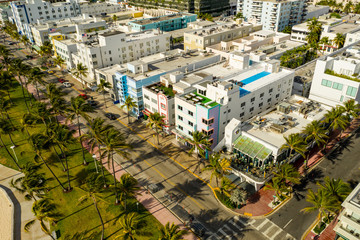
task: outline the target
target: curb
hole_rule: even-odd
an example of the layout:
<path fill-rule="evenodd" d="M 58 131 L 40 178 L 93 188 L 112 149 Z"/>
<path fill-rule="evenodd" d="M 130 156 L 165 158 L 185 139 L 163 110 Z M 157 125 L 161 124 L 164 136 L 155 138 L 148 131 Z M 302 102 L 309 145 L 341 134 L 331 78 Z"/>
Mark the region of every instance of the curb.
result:
<path fill-rule="evenodd" d="M 11 240 L 14 240 L 15 238 L 15 225 L 14 227 L 15 223 L 15 206 L 13 202 L 10 197 L 6 191 L 2 186 L 1 184 L 0 187 L 0 191 L 2 191 L 5 195 L 10 204 L 10 205 L 12 208 L 12 219 L 9 221 L 13 222 L 11 224 Z"/>
<path fill-rule="evenodd" d="M 305 239 L 311 231 L 320 220 L 319 216 L 319 214 L 314 222 L 313 222 L 302 236 L 301 239 L 304 240 L 305 240 Z"/>

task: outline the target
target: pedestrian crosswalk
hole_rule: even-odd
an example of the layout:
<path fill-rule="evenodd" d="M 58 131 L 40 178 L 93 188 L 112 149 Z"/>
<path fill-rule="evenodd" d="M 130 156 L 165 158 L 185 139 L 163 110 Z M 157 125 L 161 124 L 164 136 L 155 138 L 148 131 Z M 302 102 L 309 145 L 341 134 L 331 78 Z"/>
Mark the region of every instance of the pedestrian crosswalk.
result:
<path fill-rule="evenodd" d="M 266 218 L 264 219 L 249 219 L 243 218 L 236 216 L 230 220 L 220 228 L 217 232 L 205 239 L 210 240 L 218 240 L 227 239 L 232 240 L 243 239 L 243 233 L 250 229 L 255 229 L 263 235 L 264 239 L 275 240 L 295 240 L 295 238 L 293 237 L 275 224 Z"/>

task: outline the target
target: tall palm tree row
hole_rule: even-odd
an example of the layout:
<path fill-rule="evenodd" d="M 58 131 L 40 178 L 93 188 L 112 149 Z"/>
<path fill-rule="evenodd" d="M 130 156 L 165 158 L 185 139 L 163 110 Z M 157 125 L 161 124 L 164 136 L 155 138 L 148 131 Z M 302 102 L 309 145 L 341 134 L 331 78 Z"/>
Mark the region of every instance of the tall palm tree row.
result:
<path fill-rule="evenodd" d="M 288 152 L 287 156 L 289 157 L 287 159 L 289 162 L 292 156 L 293 152 L 294 151 L 304 157 L 305 157 L 306 147 L 306 143 L 305 145 L 304 138 L 298 133 L 293 133 L 286 137 L 285 135 L 284 138 L 286 142 L 280 149 L 283 150 L 288 150 Z"/>
<path fill-rule="evenodd" d="M 100 82 L 97 87 L 96 91 L 102 94 L 103 96 L 105 108 L 107 107 L 106 105 L 106 101 L 105 94 L 108 88 L 109 89 L 113 86 L 110 83 L 103 79 L 100 79 Z"/>
<path fill-rule="evenodd" d="M 162 130 L 163 130 L 163 126 L 165 125 L 164 120 L 165 117 L 161 115 L 157 112 L 153 113 L 152 112 L 149 116 L 147 125 L 145 125 L 149 128 L 154 130 L 156 134 L 157 138 L 157 142 L 158 146 L 160 144 L 159 139 L 159 135 Z"/>
<path fill-rule="evenodd" d="M 165 226 L 161 226 L 159 229 L 160 231 L 160 235 L 159 240 L 182 240 L 185 235 L 188 234 L 188 231 L 184 229 L 182 231 L 179 226 L 172 223 L 171 222 L 171 226 L 169 222 L 167 222 Z"/>
<path fill-rule="evenodd" d="M 218 180 L 223 178 L 224 175 L 227 175 L 231 173 L 231 171 L 230 164 L 231 164 L 230 160 L 225 158 L 221 158 L 219 153 L 214 153 L 209 156 L 209 164 L 205 166 L 202 170 L 203 171 L 211 171 L 210 182 L 215 176 L 217 187 L 218 185 Z"/>
<path fill-rule="evenodd" d="M 210 150 L 211 143 L 209 141 L 209 136 L 206 135 L 202 132 L 198 131 L 194 131 L 193 133 L 192 131 L 192 138 L 189 138 L 185 140 L 192 146 L 188 153 L 191 154 L 194 152 L 197 154 L 197 160 L 199 160 L 199 155 L 202 155 L 200 156 L 205 157 L 206 153 L 206 151 Z"/>
<path fill-rule="evenodd" d="M 137 105 L 133 98 L 131 96 L 127 96 L 124 103 L 121 107 L 121 109 L 126 108 L 127 110 L 127 114 L 129 124 L 130 122 L 130 114 L 134 107 L 138 106 Z"/>
<path fill-rule="evenodd" d="M 83 77 L 87 77 L 88 69 L 88 68 L 81 63 L 78 63 L 75 68 L 74 68 L 72 72 L 75 77 L 80 79 L 82 84 L 83 88 L 85 88 L 84 81 L 83 82 Z"/>

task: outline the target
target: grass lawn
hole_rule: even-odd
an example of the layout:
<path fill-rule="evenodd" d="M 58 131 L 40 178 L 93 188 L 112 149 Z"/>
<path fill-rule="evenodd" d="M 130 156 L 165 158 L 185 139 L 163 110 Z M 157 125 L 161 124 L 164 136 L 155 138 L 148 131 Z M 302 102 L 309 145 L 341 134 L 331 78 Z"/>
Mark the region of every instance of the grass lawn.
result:
<path fill-rule="evenodd" d="M 49 190 L 48 195 L 54 203 L 58 205 L 58 210 L 62 215 L 57 225 L 52 227 L 60 233 L 60 239 L 63 239 L 64 235 L 72 235 L 77 232 L 90 231 L 101 232 L 101 224 L 92 202 L 85 203 L 84 205 L 78 205 L 78 199 L 85 193 L 78 187 L 81 179 L 89 173 L 95 171 L 92 157 L 90 153 L 86 153 L 86 160 L 90 163 L 87 167 L 82 165 L 82 156 L 80 144 L 77 143 L 69 147 L 68 156 L 70 172 L 72 181 L 73 191 L 68 193 L 63 193 L 61 188 L 53 178 L 48 181 Z M 114 206 L 114 193 L 107 193 L 102 193 L 99 203 L 100 210 L 105 223 L 105 237 L 108 239 L 115 239 L 119 234 L 120 226 L 115 220 L 124 213 L 122 205 Z M 15 148 L 19 161 L 20 165 L 30 162 L 34 162 L 34 158 L 35 154 L 27 140 L 27 135 L 18 131 L 13 134 L 13 139 L 16 145 L 19 145 Z M 141 230 L 148 234 L 145 236 L 139 236 L 138 239 L 158 239 L 159 230 L 160 223 L 139 203 L 139 213 L 143 222 L 143 227 Z M 19 126 L 23 114 L 26 113 L 26 108 L 22 94 L 21 87 L 18 85 L 11 93 L 14 104 L 8 112 L 12 121 L 15 126 Z M 50 151 L 43 154 L 45 158 L 49 162 L 52 169 L 59 178 L 62 183 L 67 187 L 66 173 L 62 171 L 62 167 L 55 154 Z M 17 169 L 15 165 L 4 149 L 0 147 L 0 163 L 12 168 Z M 137 211 L 136 199 L 127 199 L 127 211 Z M 29 129 L 30 133 L 40 133 L 45 131 L 44 124 L 39 124 L 34 127 Z M 1 136 L 11 152 L 10 146 L 12 145 L 8 136 Z M 45 166 L 42 166 L 41 171 L 45 173 L 48 178 L 52 178 L 52 176 Z M 110 173 L 105 172 L 110 184 L 112 177 Z"/>

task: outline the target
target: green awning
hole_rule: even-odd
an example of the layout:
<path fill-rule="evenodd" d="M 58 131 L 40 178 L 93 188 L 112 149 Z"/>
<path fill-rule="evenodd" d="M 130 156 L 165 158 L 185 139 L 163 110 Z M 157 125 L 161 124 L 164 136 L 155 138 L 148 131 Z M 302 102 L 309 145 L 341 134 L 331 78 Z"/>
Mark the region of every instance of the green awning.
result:
<path fill-rule="evenodd" d="M 244 154 L 252 158 L 256 158 L 263 161 L 264 160 L 270 155 L 272 151 L 261 144 L 243 135 L 239 137 L 239 138 L 235 140 L 234 144 L 234 148 Z"/>
<path fill-rule="evenodd" d="M 36 51 L 40 51 L 40 47 L 36 45 L 32 45 L 32 49 L 33 47 Z"/>

